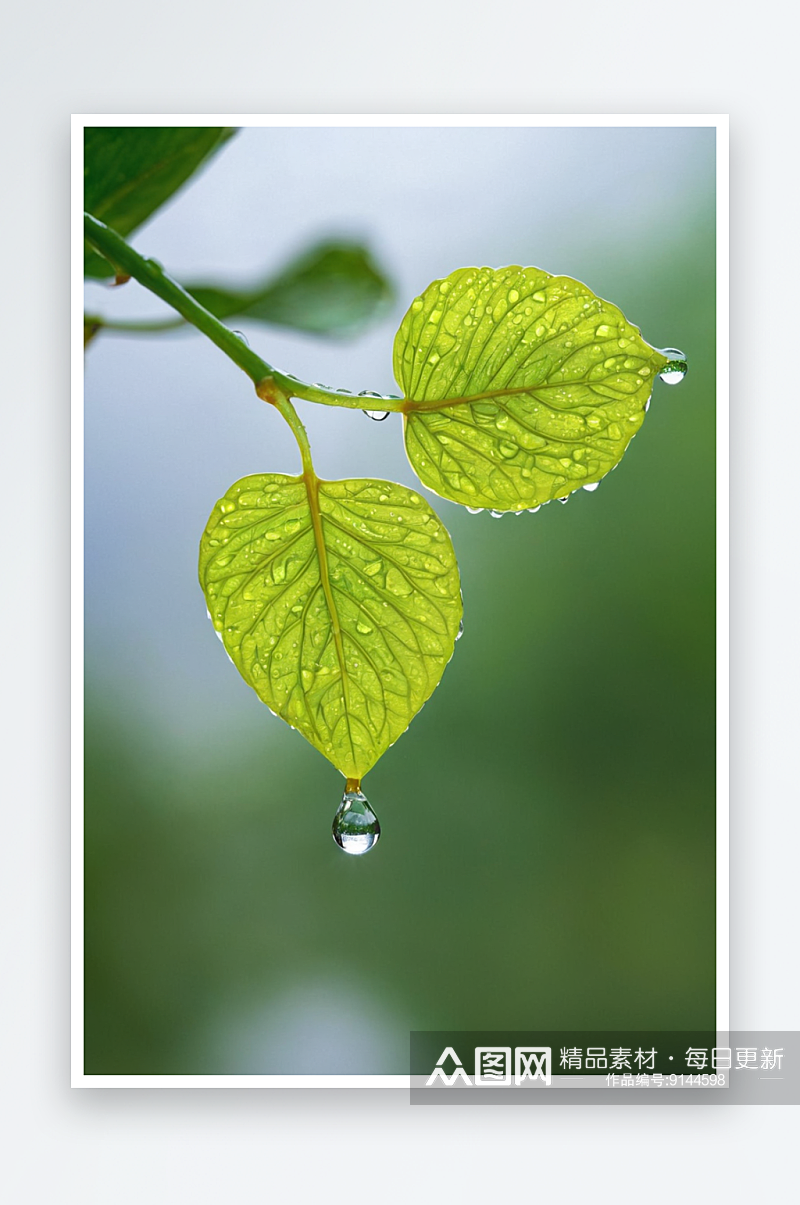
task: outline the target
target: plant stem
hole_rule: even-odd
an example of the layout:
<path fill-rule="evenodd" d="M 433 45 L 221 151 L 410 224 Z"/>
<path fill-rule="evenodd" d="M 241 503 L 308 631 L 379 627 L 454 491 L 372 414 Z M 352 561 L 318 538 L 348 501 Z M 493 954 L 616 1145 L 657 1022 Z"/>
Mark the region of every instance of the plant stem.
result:
<path fill-rule="evenodd" d="M 162 266 L 156 261 L 139 256 L 118 234 L 88 213 L 84 213 L 84 232 L 86 240 L 117 268 L 121 269 L 171 306 L 184 318 L 208 337 L 213 342 L 256 383 L 268 376 L 279 377 L 274 369 L 253 352 L 241 339 L 202 306 L 175 281 L 166 274 Z"/>
<path fill-rule="evenodd" d="M 155 320 L 133 320 L 129 321 L 108 319 L 100 315 L 93 315 L 85 314 L 84 317 L 86 322 L 99 328 L 111 330 L 118 333 L 137 335 L 188 329 L 187 322 L 182 318 Z"/>
<path fill-rule="evenodd" d="M 208 337 L 257 384 L 268 378 L 272 379 L 286 399 L 295 397 L 317 403 L 364 410 L 402 411 L 403 399 L 355 396 L 301 381 L 274 368 L 255 353 L 229 328 L 196 301 L 187 291 L 168 275 L 157 261 L 141 256 L 117 233 L 90 214 L 84 213 L 84 234 L 87 242 L 116 268 L 130 276 L 172 307 L 189 323 Z"/>

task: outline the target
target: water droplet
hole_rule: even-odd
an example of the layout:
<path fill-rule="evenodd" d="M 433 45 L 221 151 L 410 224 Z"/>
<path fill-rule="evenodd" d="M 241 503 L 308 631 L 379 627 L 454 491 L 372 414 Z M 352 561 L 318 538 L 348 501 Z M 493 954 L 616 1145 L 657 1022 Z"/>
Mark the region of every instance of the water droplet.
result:
<path fill-rule="evenodd" d="M 374 421 L 379 422 L 383 421 L 389 417 L 389 411 L 366 410 L 364 412 L 368 417 Z"/>
<path fill-rule="evenodd" d="M 559 502 L 563 504 L 567 503 L 569 500 L 570 495 L 566 495 L 559 498 L 558 499 Z"/>
<path fill-rule="evenodd" d="M 475 515 L 475 514 L 479 514 L 483 512 L 484 508 L 478 507 L 470 507 L 466 507 L 468 513 Z"/>
<path fill-rule="evenodd" d="M 674 385 L 682 381 L 688 370 L 688 365 L 684 353 L 678 349 L 672 348 L 660 349 L 661 354 L 671 361 L 659 375 L 661 380 L 668 385 Z"/>
<path fill-rule="evenodd" d="M 538 505 L 532 508 L 528 508 L 528 513 L 534 514 L 538 512 L 541 508 L 541 504 Z"/>
<path fill-rule="evenodd" d="M 353 855 L 360 855 L 368 852 L 376 845 L 380 835 L 380 824 L 367 799 L 360 789 L 346 789 L 334 817 L 332 828 L 333 839 L 344 852 Z"/>
<path fill-rule="evenodd" d="M 462 618 L 459 625 L 458 631 L 455 638 L 456 641 L 460 640 L 463 634 L 464 628 L 464 623 Z"/>
<path fill-rule="evenodd" d="M 585 491 L 591 492 L 595 491 L 599 486 L 599 482 L 595 482 L 587 484 L 582 487 Z"/>
<path fill-rule="evenodd" d="M 238 338 L 247 346 L 249 346 L 249 342 L 247 338 L 244 333 L 238 330 L 234 330 L 232 333 Z"/>
<path fill-rule="evenodd" d="M 505 512 L 496 510 L 491 510 L 490 513 L 491 517 L 496 518 L 502 518 Z"/>

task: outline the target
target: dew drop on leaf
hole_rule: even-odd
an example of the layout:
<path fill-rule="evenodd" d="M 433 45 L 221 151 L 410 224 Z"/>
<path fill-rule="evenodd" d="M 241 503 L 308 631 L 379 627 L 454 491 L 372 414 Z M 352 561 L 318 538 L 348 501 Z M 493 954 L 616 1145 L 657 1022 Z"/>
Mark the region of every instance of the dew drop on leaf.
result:
<path fill-rule="evenodd" d="M 249 346 L 249 342 L 247 338 L 244 333 L 238 330 L 235 330 L 231 332 L 241 341 L 247 346 Z"/>
<path fill-rule="evenodd" d="M 585 490 L 589 492 L 594 492 L 599 486 L 599 482 L 595 482 L 587 484 L 582 487 Z"/>
<path fill-rule="evenodd" d="M 469 507 L 465 507 L 470 514 L 474 515 L 482 513 L 485 508 L 477 507 L 471 507 L 467 506 Z"/>
<path fill-rule="evenodd" d="M 377 843 L 381 832 L 379 822 L 367 799 L 360 789 L 346 789 L 334 817 L 332 828 L 333 839 L 344 852 L 353 855 L 359 855 L 369 852 Z"/>
<path fill-rule="evenodd" d="M 659 375 L 664 384 L 673 385 L 680 383 L 687 373 L 688 365 L 684 353 L 678 349 L 672 348 L 659 349 L 670 362 Z"/>

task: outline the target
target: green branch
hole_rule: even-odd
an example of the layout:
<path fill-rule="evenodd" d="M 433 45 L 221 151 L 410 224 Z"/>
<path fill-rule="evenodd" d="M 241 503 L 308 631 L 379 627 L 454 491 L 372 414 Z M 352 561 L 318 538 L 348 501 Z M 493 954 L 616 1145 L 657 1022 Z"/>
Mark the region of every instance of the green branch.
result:
<path fill-rule="evenodd" d="M 86 240 L 117 269 L 130 276 L 169 305 L 213 342 L 256 383 L 270 375 L 278 380 L 279 376 L 272 367 L 258 356 L 235 334 L 200 304 L 175 281 L 165 273 L 163 268 L 157 261 L 140 256 L 117 233 L 89 214 L 84 213 L 84 232 Z"/>
<path fill-rule="evenodd" d="M 362 410 L 400 411 L 404 400 L 376 395 L 356 396 L 301 381 L 274 368 L 249 348 L 240 337 L 195 300 L 186 290 L 166 273 L 158 261 L 141 256 L 117 233 L 89 213 L 84 213 L 84 234 L 87 242 L 123 274 L 130 276 L 177 311 L 183 319 L 204 334 L 257 384 L 270 377 L 287 398 L 295 397 L 316 403 Z M 103 325 L 114 326 L 101 319 Z M 140 331 L 146 328 L 139 324 Z"/>

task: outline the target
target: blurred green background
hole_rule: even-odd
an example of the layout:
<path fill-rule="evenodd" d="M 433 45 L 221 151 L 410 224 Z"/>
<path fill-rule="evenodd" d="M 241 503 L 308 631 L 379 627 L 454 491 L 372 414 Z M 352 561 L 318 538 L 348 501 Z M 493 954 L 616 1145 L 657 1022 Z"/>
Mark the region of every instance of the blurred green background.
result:
<path fill-rule="evenodd" d="M 199 336 L 124 338 L 103 331 L 86 355 L 86 1073 L 405 1073 L 410 1030 L 715 1027 L 715 166 L 713 129 L 245 129 L 132 241 L 178 276 L 244 279 L 283 262 L 314 238 L 340 234 L 365 238 L 397 287 L 396 307 L 360 338 L 341 343 L 240 324 L 256 350 L 285 371 L 340 387 L 393 391 L 390 343 L 407 304 L 433 279 L 467 264 L 530 264 L 577 277 L 617 305 L 653 345 L 682 348 L 691 370 L 678 388 L 657 382 L 646 422 L 620 466 L 597 490 L 519 517 L 474 516 L 426 493 L 451 531 L 461 567 L 466 629 L 439 688 L 408 731 L 364 781 L 384 831 L 376 851 L 361 860 L 342 855 L 329 833 L 344 781 L 322 757 L 261 705 L 228 661 L 208 621 L 196 574 L 197 543 L 213 503 L 234 480 L 251 472 L 298 471 L 291 436 L 219 352 Z M 416 485 L 403 453 L 398 415 L 376 425 L 361 415 L 300 403 L 321 476 L 380 475 Z M 113 316 L 161 316 L 163 308 L 133 282 L 118 291 L 90 285 L 88 307 Z"/>

